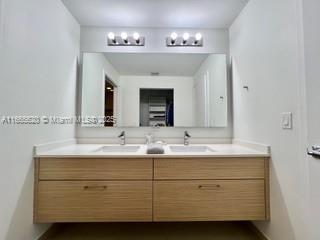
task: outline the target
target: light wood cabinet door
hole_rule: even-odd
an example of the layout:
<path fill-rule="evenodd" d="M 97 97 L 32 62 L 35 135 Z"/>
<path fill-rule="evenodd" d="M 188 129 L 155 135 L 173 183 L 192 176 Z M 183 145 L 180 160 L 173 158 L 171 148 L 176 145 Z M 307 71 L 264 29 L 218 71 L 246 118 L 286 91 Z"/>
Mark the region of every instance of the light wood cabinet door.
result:
<path fill-rule="evenodd" d="M 194 180 L 192 181 L 158 181 L 154 182 L 154 221 L 217 221 L 221 220 L 225 221 L 230 220 L 266 220 L 266 213 L 264 180 L 224 180 L 204 181 Z"/>
<path fill-rule="evenodd" d="M 59 159 L 41 158 L 39 165 L 39 180 L 152 180 L 153 174 L 153 159 L 139 159 L 135 158 L 117 159 L 109 159 L 95 158 L 89 159 L 83 158 L 73 159 L 71 158 Z"/>
<path fill-rule="evenodd" d="M 152 181 L 63 181 L 40 181 L 38 187 L 35 222 L 96 222 L 129 221 L 152 221 Z"/>
<path fill-rule="evenodd" d="M 154 159 L 154 178 L 157 180 L 171 180 L 178 179 L 182 180 L 197 179 L 201 180 L 208 179 L 256 179 L 260 178 L 261 179 L 265 178 L 265 158 L 189 158 L 181 159 L 177 158 L 173 159 L 163 158 L 163 159 Z"/>

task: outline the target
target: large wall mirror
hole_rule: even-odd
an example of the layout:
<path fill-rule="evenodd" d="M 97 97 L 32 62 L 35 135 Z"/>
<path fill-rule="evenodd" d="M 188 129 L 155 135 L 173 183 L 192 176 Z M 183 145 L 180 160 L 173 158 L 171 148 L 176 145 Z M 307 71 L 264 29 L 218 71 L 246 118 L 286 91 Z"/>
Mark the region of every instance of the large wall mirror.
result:
<path fill-rule="evenodd" d="M 117 127 L 227 127 L 227 60 L 225 54 L 215 54 L 155 53 L 83 53 L 82 80 L 82 93 L 81 116 L 86 119 L 96 118 L 100 121 L 86 121 L 82 126 Z"/>

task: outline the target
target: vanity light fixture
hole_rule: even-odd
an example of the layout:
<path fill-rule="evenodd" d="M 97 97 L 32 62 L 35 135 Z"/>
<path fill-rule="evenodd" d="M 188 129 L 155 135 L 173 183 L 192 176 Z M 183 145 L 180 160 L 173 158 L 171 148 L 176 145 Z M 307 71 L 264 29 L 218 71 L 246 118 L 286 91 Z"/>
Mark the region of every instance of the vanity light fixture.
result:
<path fill-rule="evenodd" d="M 135 32 L 133 35 L 133 37 L 137 44 L 139 44 L 140 38 L 140 36 L 138 32 Z"/>
<path fill-rule="evenodd" d="M 128 43 L 128 36 L 126 32 L 122 32 L 121 35 L 122 40 L 126 43 Z"/>
<path fill-rule="evenodd" d="M 171 44 L 174 44 L 178 36 L 177 33 L 173 32 L 172 34 L 171 32 Z"/>
<path fill-rule="evenodd" d="M 122 32 L 119 37 L 119 34 L 118 36 L 113 33 L 114 32 L 109 32 L 108 35 L 108 45 L 111 46 L 144 46 L 145 44 L 145 38 L 140 36 L 141 35 L 137 32 L 133 33 L 133 35 L 131 36 L 126 32 Z"/>
<path fill-rule="evenodd" d="M 109 32 L 108 35 L 108 39 L 111 40 L 115 45 L 116 43 L 115 36 L 113 32 Z"/>
<path fill-rule="evenodd" d="M 188 32 L 185 32 L 182 36 L 178 36 L 177 33 L 173 32 L 174 33 L 171 33 L 170 37 L 167 37 L 166 40 L 167 47 L 202 47 L 203 45 L 203 38 L 201 33 L 196 33 L 195 36 L 191 36 Z"/>
<path fill-rule="evenodd" d="M 193 43 L 197 44 L 201 39 L 202 41 L 202 34 L 200 33 L 196 33 L 195 38 L 195 42 Z"/>
<path fill-rule="evenodd" d="M 190 34 L 186 32 L 186 33 L 183 34 L 183 45 L 187 44 L 188 39 L 189 41 L 190 35 Z"/>

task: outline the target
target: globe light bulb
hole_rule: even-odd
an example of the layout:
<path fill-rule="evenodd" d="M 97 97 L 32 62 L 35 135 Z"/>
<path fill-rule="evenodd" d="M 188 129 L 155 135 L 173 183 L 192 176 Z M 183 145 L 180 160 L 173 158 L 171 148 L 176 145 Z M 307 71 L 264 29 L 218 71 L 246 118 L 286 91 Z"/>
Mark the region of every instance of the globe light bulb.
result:
<path fill-rule="evenodd" d="M 183 40 L 186 41 L 189 39 L 190 35 L 190 34 L 186 32 L 186 33 L 183 34 Z"/>
<path fill-rule="evenodd" d="M 140 36 L 138 32 L 135 32 L 133 35 L 133 37 L 136 41 L 139 40 Z"/>
<path fill-rule="evenodd" d="M 128 36 L 129 35 L 125 32 L 123 32 L 121 33 L 121 37 L 123 40 L 127 40 Z"/>
<path fill-rule="evenodd" d="M 176 40 L 178 36 L 177 33 L 173 32 L 171 35 L 171 38 L 174 42 Z"/>
<path fill-rule="evenodd" d="M 199 41 L 202 39 L 202 34 L 201 33 L 197 33 L 195 36 L 195 38 L 198 42 Z"/>
<path fill-rule="evenodd" d="M 108 37 L 110 40 L 114 40 L 115 38 L 115 34 L 112 32 L 110 32 L 108 33 Z"/>

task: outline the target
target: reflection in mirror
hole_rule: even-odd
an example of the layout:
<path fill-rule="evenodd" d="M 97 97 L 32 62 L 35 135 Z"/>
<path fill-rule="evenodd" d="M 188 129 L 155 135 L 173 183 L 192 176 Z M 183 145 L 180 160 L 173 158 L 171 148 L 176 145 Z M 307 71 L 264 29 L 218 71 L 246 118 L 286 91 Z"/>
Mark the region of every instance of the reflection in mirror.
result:
<path fill-rule="evenodd" d="M 84 53 L 83 58 L 81 115 L 87 120 L 83 126 L 120 127 L 147 127 L 151 126 L 168 127 L 227 127 L 227 64 L 226 55 L 222 54 L 142 53 Z M 100 119 L 97 122 L 91 119 Z"/>
<path fill-rule="evenodd" d="M 140 89 L 140 126 L 147 127 L 145 126 L 159 127 L 163 127 L 165 126 L 170 127 L 174 127 L 174 89 Z"/>

